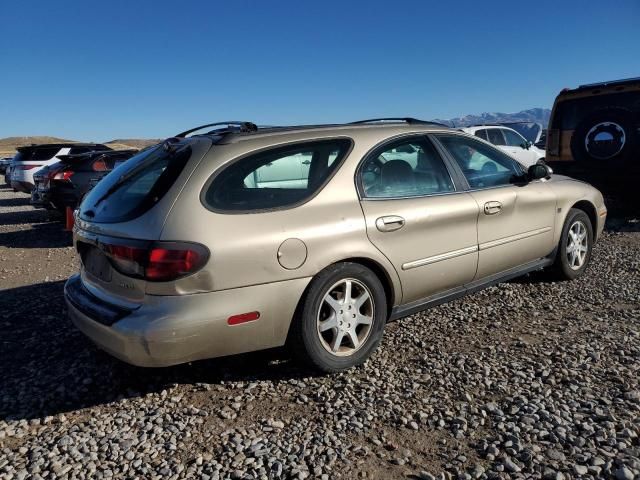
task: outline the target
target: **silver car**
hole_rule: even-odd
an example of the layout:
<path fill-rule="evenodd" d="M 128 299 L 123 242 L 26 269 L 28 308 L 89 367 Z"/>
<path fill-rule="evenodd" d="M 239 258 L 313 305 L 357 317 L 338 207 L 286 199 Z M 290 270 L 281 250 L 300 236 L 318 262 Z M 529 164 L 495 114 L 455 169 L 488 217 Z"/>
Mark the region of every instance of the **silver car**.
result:
<path fill-rule="evenodd" d="M 381 339 L 385 323 L 534 270 L 552 268 L 559 278 L 572 279 L 581 275 L 589 263 L 592 246 L 602 230 L 607 212 L 601 194 L 588 184 L 552 174 L 544 164 L 526 168 L 485 140 L 435 124 L 411 119 L 377 120 L 342 125 L 259 128 L 250 123 L 211 124 L 207 133 L 185 132 L 141 153 L 110 173 L 87 195 L 77 214 L 73 240 L 81 259 L 81 272 L 69 279 L 64 289 L 70 316 L 77 327 L 103 349 L 126 362 L 143 366 L 162 366 L 286 345 L 301 359 L 326 372 L 337 372 L 362 363 L 373 353 Z"/>

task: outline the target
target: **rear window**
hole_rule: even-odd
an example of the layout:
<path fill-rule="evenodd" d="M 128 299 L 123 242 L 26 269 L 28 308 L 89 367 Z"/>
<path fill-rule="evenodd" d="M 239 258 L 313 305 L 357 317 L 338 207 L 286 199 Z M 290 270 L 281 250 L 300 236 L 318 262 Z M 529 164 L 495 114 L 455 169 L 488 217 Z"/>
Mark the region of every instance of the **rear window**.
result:
<path fill-rule="evenodd" d="M 100 223 L 109 223 L 127 221 L 137 217 L 148 210 L 160 200 L 173 184 L 191 155 L 191 148 L 187 145 L 174 145 L 170 151 L 165 150 L 161 144 L 153 148 L 140 153 L 118 167 L 100 181 L 83 202 L 82 217 L 87 220 Z"/>
<path fill-rule="evenodd" d="M 267 150 L 240 159 L 234 162 L 213 178 L 203 192 L 203 203 L 211 209 L 230 212 L 253 211 L 291 207 L 308 200 L 321 188 L 336 170 L 346 155 L 351 145 L 351 141 L 346 139 L 336 139 L 294 144 Z"/>
<path fill-rule="evenodd" d="M 640 91 L 629 92 L 598 95 L 590 97 L 562 100 L 558 102 L 555 108 L 554 116 L 551 120 L 551 128 L 565 130 L 575 130 L 580 122 L 588 115 L 595 111 L 605 108 L 620 107 L 630 110 L 636 113 L 640 113 Z"/>
<path fill-rule="evenodd" d="M 33 153 L 29 159 L 31 161 L 44 161 L 49 160 L 56 156 L 56 154 L 62 149 L 59 147 L 55 147 L 51 148 L 37 148 L 33 150 Z"/>
<path fill-rule="evenodd" d="M 44 161 L 52 159 L 61 149 L 61 147 L 29 147 L 27 148 L 23 148 L 18 152 L 14 158 L 14 161 Z"/>

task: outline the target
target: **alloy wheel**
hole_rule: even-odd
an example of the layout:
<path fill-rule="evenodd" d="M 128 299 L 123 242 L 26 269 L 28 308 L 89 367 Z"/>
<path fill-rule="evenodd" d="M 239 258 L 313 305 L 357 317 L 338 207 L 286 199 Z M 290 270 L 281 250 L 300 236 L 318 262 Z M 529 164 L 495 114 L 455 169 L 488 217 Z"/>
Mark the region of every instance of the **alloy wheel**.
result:
<path fill-rule="evenodd" d="M 332 285 L 322 299 L 317 316 L 317 331 L 322 345 L 330 353 L 337 356 L 349 356 L 359 350 L 365 343 L 371 331 L 375 308 L 372 294 L 365 284 L 358 280 L 351 278 L 339 280 Z"/>
<path fill-rule="evenodd" d="M 589 247 L 588 242 L 587 228 L 582 221 L 578 220 L 572 224 L 568 231 L 566 253 L 569 265 L 572 270 L 579 270 L 585 263 Z"/>

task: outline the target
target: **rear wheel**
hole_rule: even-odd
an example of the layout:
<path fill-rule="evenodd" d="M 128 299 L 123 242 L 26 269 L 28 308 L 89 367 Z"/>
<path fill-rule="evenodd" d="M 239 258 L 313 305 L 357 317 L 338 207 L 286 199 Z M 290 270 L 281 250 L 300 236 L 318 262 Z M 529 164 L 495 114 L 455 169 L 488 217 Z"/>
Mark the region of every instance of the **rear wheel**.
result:
<path fill-rule="evenodd" d="M 355 263 L 340 263 L 327 268 L 314 278 L 304 299 L 298 317 L 294 321 L 290 338 L 291 345 L 297 357 L 319 370 L 331 373 L 341 371 L 363 363 L 373 352 L 381 340 L 387 317 L 387 307 L 384 289 L 379 279 L 370 269 Z"/>
<path fill-rule="evenodd" d="M 584 211 L 577 209 L 571 209 L 565 221 L 558 248 L 556 259 L 554 265 L 554 269 L 559 279 L 572 280 L 583 274 L 590 260 L 593 242 L 593 228 L 590 220 L 588 216 Z"/>

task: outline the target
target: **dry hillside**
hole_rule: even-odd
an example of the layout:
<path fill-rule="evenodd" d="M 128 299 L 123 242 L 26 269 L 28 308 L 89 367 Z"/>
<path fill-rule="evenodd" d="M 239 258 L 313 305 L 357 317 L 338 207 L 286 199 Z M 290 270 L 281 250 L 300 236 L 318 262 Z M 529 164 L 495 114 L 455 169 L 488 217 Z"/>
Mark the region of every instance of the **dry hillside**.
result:
<path fill-rule="evenodd" d="M 54 143 L 74 143 L 76 140 L 71 140 L 48 136 L 25 136 L 23 137 L 8 137 L 0 139 L 0 158 L 13 156 L 16 152 L 16 148 L 33 144 Z M 160 139 L 115 139 L 104 143 L 104 144 L 116 150 L 127 149 L 141 149 L 157 143 L 161 141 Z"/>

